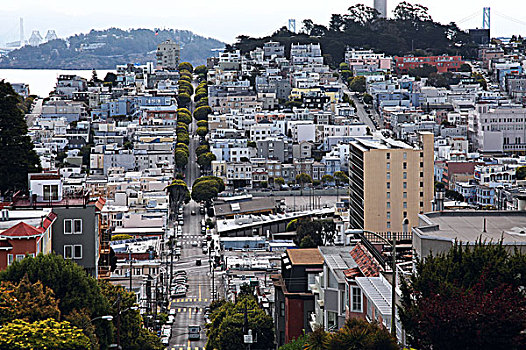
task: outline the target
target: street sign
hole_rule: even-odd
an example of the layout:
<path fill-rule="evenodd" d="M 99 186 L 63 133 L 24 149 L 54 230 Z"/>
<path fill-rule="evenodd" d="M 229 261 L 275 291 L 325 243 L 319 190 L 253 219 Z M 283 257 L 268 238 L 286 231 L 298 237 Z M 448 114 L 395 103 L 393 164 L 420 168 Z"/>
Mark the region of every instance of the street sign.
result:
<path fill-rule="evenodd" d="M 252 344 L 253 342 L 253 337 L 250 333 L 249 335 L 244 335 L 244 343 L 247 344 Z"/>

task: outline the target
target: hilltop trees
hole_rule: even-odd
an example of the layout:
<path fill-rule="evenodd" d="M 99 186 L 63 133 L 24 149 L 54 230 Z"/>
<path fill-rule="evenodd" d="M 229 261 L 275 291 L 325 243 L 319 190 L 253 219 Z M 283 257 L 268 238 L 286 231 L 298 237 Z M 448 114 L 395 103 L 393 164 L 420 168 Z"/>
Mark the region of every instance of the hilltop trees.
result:
<path fill-rule="evenodd" d="M 456 243 L 448 253 L 429 257 L 417 263 L 416 272 L 408 279 L 402 280 L 402 294 L 400 316 L 410 342 L 417 349 L 524 349 L 526 345 L 526 338 L 524 332 L 526 328 L 526 297 L 522 289 L 526 282 L 526 256 L 517 251 L 512 254 L 501 244 L 486 244 L 479 242 L 473 248 Z"/>
<path fill-rule="evenodd" d="M 223 181 L 221 178 L 214 176 L 203 176 L 194 181 L 192 188 L 191 196 L 194 201 L 199 202 L 206 202 L 208 206 L 212 199 L 225 190 L 225 186 Z"/>
<path fill-rule="evenodd" d="M 0 196 L 10 196 L 19 190 L 23 190 L 27 188 L 27 177 L 28 173 L 37 172 L 41 170 L 40 165 L 40 160 L 36 153 L 32 142 L 30 138 L 27 134 L 28 130 L 24 117 L 24 113 L 20 110 L 19 106 L 22 102 L 22 98 L 14 91 L 10 84 L 2 80 L 0 83 L 0 188 Z"/>

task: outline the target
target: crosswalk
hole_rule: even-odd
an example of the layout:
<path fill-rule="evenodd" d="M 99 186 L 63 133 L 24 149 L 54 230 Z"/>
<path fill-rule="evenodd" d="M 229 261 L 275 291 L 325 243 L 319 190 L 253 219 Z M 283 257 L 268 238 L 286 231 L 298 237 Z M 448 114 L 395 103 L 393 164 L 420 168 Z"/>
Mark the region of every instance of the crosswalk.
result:
<path fill-rule="evenodd" d="M 186 313 L 184 312 L 196 313 L 195 311 L 197 309 L 194 307 L 175 307 L 172 309 L 175 309 L 177 313 Z M 203 313 L 204 312 L 204 308 L 199 308 L 199 307 L 197 308 L 198 312 L 197 313 Z"/>
<path fill-rule="evenodd" d="M 171 301 L 174 303 L 192 302 L 208 302 L 208 298 L 178 298 Z"/>

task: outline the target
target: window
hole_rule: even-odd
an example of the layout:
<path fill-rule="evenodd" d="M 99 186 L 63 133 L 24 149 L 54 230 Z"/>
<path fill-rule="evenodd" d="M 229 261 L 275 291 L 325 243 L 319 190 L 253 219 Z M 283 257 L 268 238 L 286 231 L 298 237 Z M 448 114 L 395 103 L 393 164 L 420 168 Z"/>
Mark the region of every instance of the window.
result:
<path fill-rule="evenodd" d="M 327 314 L 327 328 L 330 329 L 337 327 L 337 313 L 335 312 L 328 311 Z"/>
<path fill-rule="evenodd" d="M 403 159 L 407 159 L 407 152 L 403 152 Z"/>
<path fill-rule="evenodd" d="M 424 193 L 422 192 L 420 192 L 420 197 L 423 197 L 424 195 Z"/>
<path fill-rule="evenodd" d="M 421 208 L 422 207 L 424 206 L 424 203 L 422 202 L 419 203 Z"/>
<path fill-rule="evenodd" d="M 387 202 L 387 209 L 390 209 L 391 207 L 390 202 Z"/>
<path fill-rule="evenodd" d="M 422 162 L 420 162 L 420 166 L 421 168 L 424 167 L 424 163 Z"/>
<path fill-rule="evenodd" d="M 407 198 L 407 192 L 403 192 L 403 198 Z"/>
<path fill-rule="evenodd" d="M 280 316 L 283 316 L 284 318 L 285 314 L 285 302 L 280 302 Z"/>
<path fill-rule="evenodd" d="M 388 180 L 392 177 L 390 177 L 390 172 L 387 172 L 386 177 Z"/>
<path fill-rule="evenodd" d="M 387 212 L 386 215 L 387 213 L 387 219 L 390 219 L 391 217 L 391 212 Z"/>
<path fill-rule="evenodd" d="M 43 194 L 44 200 L 58 200 L 58 185 L 43 185 Z"/>
<path fill-rule="evenodd" d="M 64 222 L 64 234 L 71 234 L 73 233 L 72 226 L 72 220 L 70 219 L 65 219 Z"/>
<path fill-rule="evenodd" d="M 386 153 L 386 159 L 390 159 L 390 153 Z"/>
<path fill-rule="evenodd" d="M 363 312 L 362 305 L 362 292 L 360 288 L 358 287 L 351 287 L 351 311 L 354 312 Z"/>
<path fill-rule="evenodd" d="M 390 169 L 390 163 L 388 163 L 390 162 L 386 163 L 386 168 L 389 169 Z"/>
<path fill-rule="evenodd" d="M 24 259 L 25 255 L 23 254 L 17 254 L 16 257 L 16 261 L 20 261 Z"/>
<path fill-rule="evenodd" d="M 8 254 L 7 257 L 7 264 L 8 266 L 12 264 L 14 260 L 13 254 Z"/>
<path fill-rule="evenodd" d="M 387 189 L 390 189 L 390 182 L 388 182 L 386 183 Z"/>
<path fill-rule="evenodd" d="M 74 259 L 82 259 L 82 245 L 74 245 Z"/>
<path fill-rule="evenodd" d="M 421 181 L 419 185 L 421 186 L 419 187 L 424 187 L 424 183 L 422 182 Z"/>
<path fill-rule="evenodd" d="M 422 172 L 420 172 L 420 177 L 424 177 L 424 173 Z"/>
<path fill-rule="evenodd" d="M 403 172 L 403 179 L 407 179 L 407 172 Z"/>
<path fill-rule="evenodd" d="M 391 222 L 388 221 L 386 224 L 388 229 L 392 228 L 391 227 Z"/>
<path fill-rule="evenodd" d="M 63 253 L 64 259 L 71 259 L 73 256 L 73 247 L 70 245 L 65 245 L 64 248 L 64 255 Z"/>
<path fill-rule="evenodd" d="M 74 233 L 77 234 L 82 234 L 82 219 L 75 219 L 73 220 L 74 226 Z"/>
<path fill-rule="evenodd" d="M 407 202 L 403 202 L 403 208 L 406 209 L 407 209 Z"/>
<path fill-rule="evenodd" d="M 403 188 L 406 189 L 407 189 L 407 182 L 403 182 Z"/>
<path fill-rule="evenodd" d="M 403 217 L 406 218 L 407 217 L 407 213 L 405 210 L 403 213 Z"/>
<path fill-rule="evenodd" d="M 387 199 L 390 199 L 390 192 L 385 193 L 387 194 Z"/>
<path fill-rule="evenodd" d="M 403 162 L 403 169 L 407 169 L 407 162 Z"/>

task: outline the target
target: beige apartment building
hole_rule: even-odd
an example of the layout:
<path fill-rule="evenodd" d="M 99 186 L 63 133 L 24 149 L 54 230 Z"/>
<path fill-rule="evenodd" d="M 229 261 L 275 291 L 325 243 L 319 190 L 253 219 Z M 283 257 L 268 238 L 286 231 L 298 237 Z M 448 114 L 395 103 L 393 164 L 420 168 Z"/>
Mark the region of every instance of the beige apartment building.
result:
<path fill-rule="evenodd" d="M 171 40 L 167 40 L 160 44 L 158 46 L 156 54 L 157 60 L 157 69 L 177 70 L 180 60 L 180 46 L 175 42 Z"/>
<path fill-rule="evenodd" d="M 431 211 L 431 203 L 434 191 L 434 137 L 432 133 L 420 133 L 418 145 L 410 145 L 400 141 L 385 137 L 376 132 L 373 136 L 359 137 L 350 143 L 350 227 L 368 230 L 380 233 L 395 232 L 410 232 L 411 228 L 418 225 L 418 214 Z"/>

